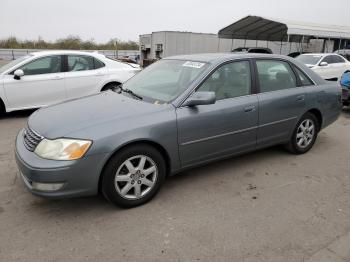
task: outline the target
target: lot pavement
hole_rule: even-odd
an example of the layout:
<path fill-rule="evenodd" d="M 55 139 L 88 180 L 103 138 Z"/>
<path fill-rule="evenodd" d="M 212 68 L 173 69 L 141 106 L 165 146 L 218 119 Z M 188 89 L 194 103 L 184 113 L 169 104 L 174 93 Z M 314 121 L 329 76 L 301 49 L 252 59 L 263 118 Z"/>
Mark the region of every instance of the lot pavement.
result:
<path fill-rule="evenodd" d="M 12 113 L 0 121 L 0 261 L 224 261 L 260 261 L 277 262 L 308 261 L 313 262 L 350 261 L 350 110 L 344 112 L 337 122 L 320 133 L 318 140 L 310 153 L 298 156 L 292 155 L 277 147 L 264 150 L 191 170 L 168 179 L 157 197 L 147 205 L 127 210 L 117 208 L 108 203 L 101 197 L 94 197 L 56 201 L 37 198 L 26 191 L 17 171 L 13 154 L 15 134 L 25 125 L 28 112 Z"/>
<path fill-rule="evenodd" d="M 1 60 L 0 58 L 0 68 L 3 64 L 4 65 L 9 62 L 5 60 Z"/>

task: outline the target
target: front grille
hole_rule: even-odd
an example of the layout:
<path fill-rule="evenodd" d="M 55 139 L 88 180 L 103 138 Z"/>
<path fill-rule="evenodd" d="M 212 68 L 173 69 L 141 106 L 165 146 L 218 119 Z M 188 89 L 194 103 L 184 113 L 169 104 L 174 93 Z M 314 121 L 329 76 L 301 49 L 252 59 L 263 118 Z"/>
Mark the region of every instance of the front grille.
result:
<path fill-rule="evenodd" d="M 44 138 L 42 137 L 34 131 L 27 127 L 24 132 L 24 144 L 25 146 L 28 150 L 33 152 L 37 146 L 41 141 Z"/>

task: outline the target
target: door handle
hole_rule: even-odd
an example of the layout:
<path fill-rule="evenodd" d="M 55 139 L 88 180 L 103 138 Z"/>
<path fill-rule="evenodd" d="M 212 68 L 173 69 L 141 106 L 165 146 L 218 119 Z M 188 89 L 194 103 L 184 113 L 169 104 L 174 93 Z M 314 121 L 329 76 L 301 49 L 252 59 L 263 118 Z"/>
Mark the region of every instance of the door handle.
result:
<path fill-rule="evenodd" d="M 62 78 L 62 76 L 56 76 L 51 79 L 53 80 L 61 80 Z"/>
<path fill-rule="evenodd" d="M 297 101 L 303 101 L 305 99 L 305 95 L 301 95 L 297 96 Z"/>
<path fill-rule="evenodd" d="M 251 112 L 255 110 L 255 106 L 248 106 L 244 108 L 244 112 Z"/>

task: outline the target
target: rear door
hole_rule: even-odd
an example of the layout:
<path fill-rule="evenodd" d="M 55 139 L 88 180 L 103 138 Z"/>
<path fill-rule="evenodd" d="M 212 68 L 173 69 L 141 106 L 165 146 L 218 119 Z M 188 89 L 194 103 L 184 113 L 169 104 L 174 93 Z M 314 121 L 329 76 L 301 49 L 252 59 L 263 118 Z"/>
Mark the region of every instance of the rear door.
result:
<path fill-rule="evenodd" d="M 259 99 L 259 125 L 257 139 L 257 147 L 264 147 L 282 142 L 288 141 L 300 116 L 305 112 L 306 105 L 305 100 L 305 91 L 299 82 L 291 66 L 287 61 L 268 59 L 257 59 L 256 64 L 257 80 L 259 88 L 258 101 Z"/>
<path fill-rule="evenodd" d="M 253 81 L 252 81 L 250 61 L 245 61 L 230 62 L 221 66 L 206 79 L 196 91 L 212 91 L 216 93 L 216 103 L 209 105 L 201 105 L 193 107 L 181 107 L 177 109 L 178 132 L 179 148 L 182 165 L 187 166 L 223 156 L 246 151 L 254 149 L 256 145 L 256 132 L 258 121 L 258 100 L 256 94 L 252 94 Z"/>
<path fill-rule="evenodd" d="M 64 75 L 62 71 L 62 56 L 58 55 L 52 55 L 35 59 L 18 68 L 24 70 L 24 75 L 19 79 L 14 79 L 13 71 L 12 74 L 5 75 L 4 80 L 4 84 L 5 92 L 11 109 L 15 109 L 40 107 L 64 101 L 66 98 Z"/>
<path fill-rule="evenodd" d="M 66 83 L 67 95 L 69 99 L 81 97 L 97 93 L 105 77 L 106 73 L 105 65 L 102 62 L 91 56 L 85 55 L 80 55 L 70 54 L 66 56 L 66 70 L 65 77 Z"/>

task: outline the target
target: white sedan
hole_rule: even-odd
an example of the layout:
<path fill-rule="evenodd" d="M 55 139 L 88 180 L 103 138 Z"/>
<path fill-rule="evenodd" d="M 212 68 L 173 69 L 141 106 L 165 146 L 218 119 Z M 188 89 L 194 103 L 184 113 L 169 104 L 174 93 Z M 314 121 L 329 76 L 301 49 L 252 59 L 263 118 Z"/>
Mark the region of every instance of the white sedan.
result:
<path fill-rule="evenodd" d="M 331 53 L 310 53 L 308 54 L 303 54 L 296 57 L 297 60 L 303 63 L 317 73 L 324 79 L 329 80 L 338 80 L 345 71 L 350 70 L 350 62 L 343 57 L 337 54 Z"/>
<path fill-rule="evenodd" d="M 93 94 L 113 88 L 127 80 L 141 70 L 139 66 L 131 64 L 119 62 L 108 58 L 103 55 L 91 52 L 67 51 L 43 51 L 32 53 L 11 62 L 0 68 L 0 113 L 33 108 L 38 108 L 68 100 Z"/>

